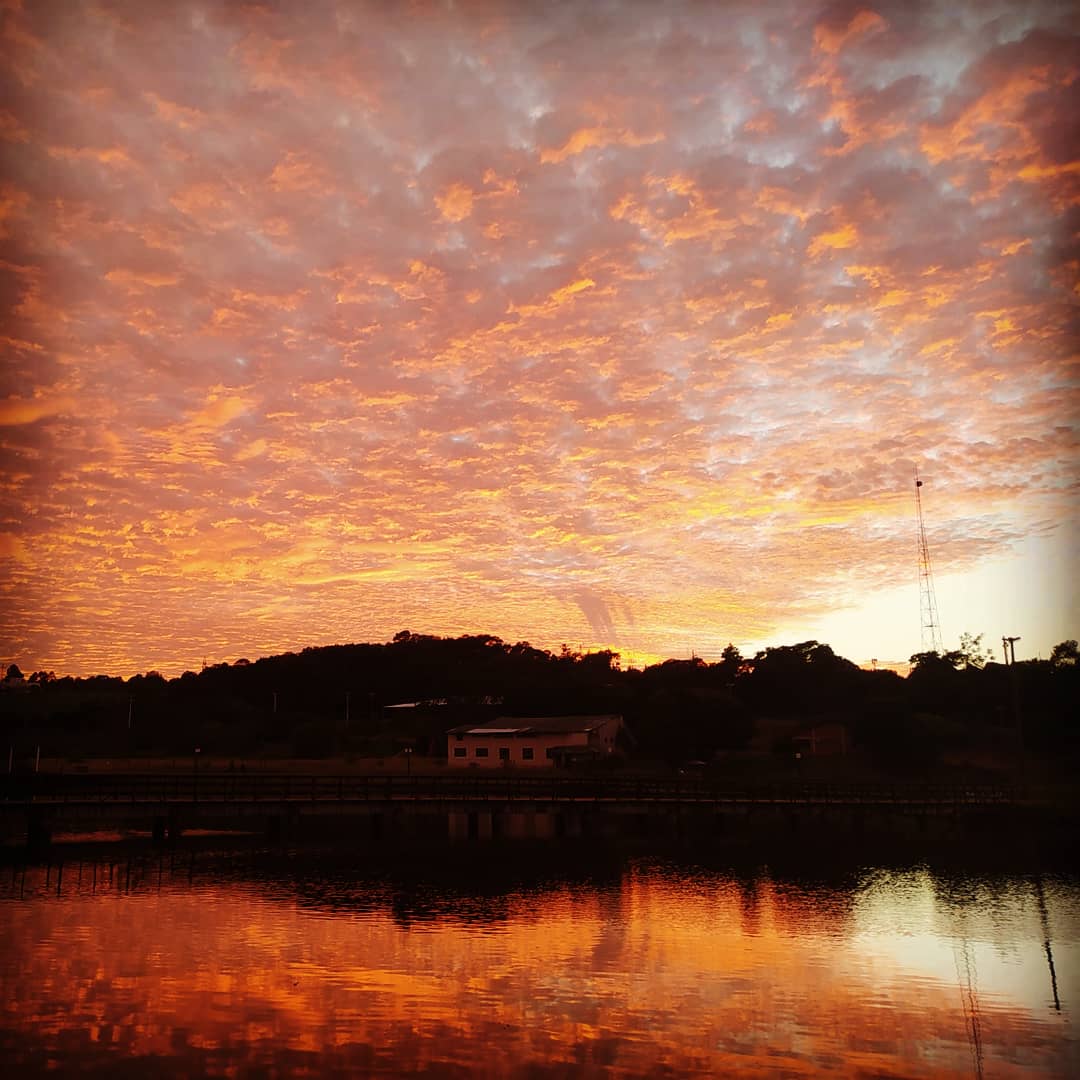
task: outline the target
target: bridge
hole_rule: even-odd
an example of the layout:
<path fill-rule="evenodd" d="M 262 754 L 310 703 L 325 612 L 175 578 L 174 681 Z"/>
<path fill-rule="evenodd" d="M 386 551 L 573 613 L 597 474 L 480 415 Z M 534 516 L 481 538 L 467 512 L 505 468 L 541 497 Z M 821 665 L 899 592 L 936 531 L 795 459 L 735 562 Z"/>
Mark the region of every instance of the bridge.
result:
<path fill-rule="evenodd" d="M 181 772 L 125 774 L 37 774 L 9 776 L 0 785 L 0 836 L 10 842 L 24 837 L 29 847 L 47 846 L 54 833 L 109 829 L 150 832 L 156 840 L 174 839 L 186 830 L 225 829 L 264 833 L 272 839 L 298 835 L 382 838 L 409 834 L 444 838 L 596 836 L 694 831 L 706 835 L 778 826 L 793 830 L 806 820 L 840 832 L 913 821 L 922 828 L 932 819 L 942 828 L 965 823 L 1019 823 L 1063 812 L 1053 801 L 1016 785 L 941 783 L 900 784 L 803 782 L 741 783 L 705 775 L 665 776 L 509 771 L 486 773 L 471 770 L 438 774 L 314 774 L 243 772 Z"/>
<path fill-rule="evenodd" d="M 0 787 L 0 806 L 8 808 L 121 805 L 149 807 L 215 805 L 425 803 L 586 803 L 639 805 L 672 804 L 703 805 L 883 806 L 933 809 L 984 806 L 1023 806 L 1046 802 L 1020 785 L 943 783 L 845 783 L 827 782 L 739 783 L 703 775 L 664 777 L 622 774 L 577 775 L 562 773 L 533 774 L 509 770 L 493 774 L 474 772 L 411 775 L 248 773 L 36 774 L 8 777 Z"/>
<path fill-rule="evenodd" d="M 226 829 L 278 840 L 287 838 L 338 839 L 354 842 L 412 837 L 429 841 L 490 838 L 629 837 L 692 835 L 704 839 L 757 836 L 762 832 L 801 833 L 831 841 L 846 835 L 928 831 L 960 841 L 969 833 L 1029 835 L 1043 824 L 1076 823 L 1076 801 L 1013 784 L 913 783 L 740 782 L 704 775 L 594 774 L 526 771 L 356 774 L 229 772 L 188 772 L 15 774 L 0 780 L 0 841 L 33 849 L 47 849 L 55 836 L 108 831 L 170 843 L 183 833 Z"/>

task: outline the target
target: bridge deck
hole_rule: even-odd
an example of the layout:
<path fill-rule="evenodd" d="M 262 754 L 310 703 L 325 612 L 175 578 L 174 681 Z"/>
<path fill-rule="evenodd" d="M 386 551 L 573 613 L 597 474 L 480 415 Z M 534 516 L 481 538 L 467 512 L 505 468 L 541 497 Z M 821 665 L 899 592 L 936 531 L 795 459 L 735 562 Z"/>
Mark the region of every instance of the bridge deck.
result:
<path fill-rule="evenodd" d="M 14 807 L 113 804 L 144 806 L 190 804 L 371 803 L 524 802 L 535 803 L 776 805 L 933 807 L 1045 805 L 1021 786 L 960 784 L 860 784 L 802 783 L 735 785 L 701 777 L 570 776 L 476 775 L 385 775 L 191 774 L 77 775 L 73 774 L 11 777 L 0 788 L 0 806 Z"/>

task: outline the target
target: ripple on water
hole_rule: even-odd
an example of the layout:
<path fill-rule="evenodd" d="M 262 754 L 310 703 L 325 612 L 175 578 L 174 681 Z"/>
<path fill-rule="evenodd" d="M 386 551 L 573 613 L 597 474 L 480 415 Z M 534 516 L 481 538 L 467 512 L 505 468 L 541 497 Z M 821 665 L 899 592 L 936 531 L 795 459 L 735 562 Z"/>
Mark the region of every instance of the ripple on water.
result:
<path fill-rule="evenodd" d="M 16 868 L 0 884 L 0 985 L 5 1003 L 0 1052 L 23 1071 L 144 1065 L 160 1076 L 286 1067 L 325 1075 L 433 1070 L 446 1076 L 723 1074 L 970 1076 L 974 1061 L 989 1075 L 1066 1075 L 1078 1051 L 1067 1017 L 1078 991 L 1080 887 L 1072 879 L 867 867 L 840 874 L 709 868 L 664 859 L 634 860 L 601 870 L 522 865 L 421 867 L 291 853 L 138 858 Z M 1060 1011 L 1054 1009 L 1046 942 L 1052 949 Z"/>

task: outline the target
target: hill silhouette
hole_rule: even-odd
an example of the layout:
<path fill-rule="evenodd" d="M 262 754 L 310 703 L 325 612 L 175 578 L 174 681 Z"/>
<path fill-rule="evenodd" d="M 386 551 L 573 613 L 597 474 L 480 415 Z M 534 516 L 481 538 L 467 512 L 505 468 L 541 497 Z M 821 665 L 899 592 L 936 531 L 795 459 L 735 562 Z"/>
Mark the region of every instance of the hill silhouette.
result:
<path fill-rule="evenodd" d="M 3 735 L 17 761 L 41 746 L 48 756 L 171 754 L 251 755 L 265 753 L 311 757 L 345 754 L 384 756 L 408 746 L 419 753 L 445 753 L 444 732 L 455 724 L 493 717 L 620 713 L 632 736 L 625 750 L 633 760 L 706 762 L 752 749 L 781 756 L 793 754 L 792 734 L 814 724 L 842 723 L 854 750 L 899 767 L 921 767 L 964 748 L 993 747 L 1075 756 L 1078 743 L 1072 712 L 1080 677 L 1076 641 L 1059 644 L 1050 660 L 1003 665 L 988 662 L 973 638 L 965 652 L 917 654 L 907 679 L 887 670 L 865 671 L 816 640 L 769 648 L 747 658 L 730 644 L 719 662 L 673 659 L 642 669 L 623 669 L 617 652 L 549 651 L 483 634 L 447 638 L 401 631 L 390 642 L 336 645 L 211 666 L 167 680 L 153 671 L 131 677 L 58 678 L 44 671 L 26 677 L 12 664 L 0 698 Z"/>

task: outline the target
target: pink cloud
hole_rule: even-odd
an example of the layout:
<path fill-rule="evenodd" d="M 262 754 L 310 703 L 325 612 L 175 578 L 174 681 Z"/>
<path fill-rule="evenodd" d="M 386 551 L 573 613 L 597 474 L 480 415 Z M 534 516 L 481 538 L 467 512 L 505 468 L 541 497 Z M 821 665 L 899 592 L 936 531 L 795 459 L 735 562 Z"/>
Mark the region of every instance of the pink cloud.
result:
<path fill-rule="evenodd" d="M 1038 524 L 1076 529 L 1067 493 L 1076 462 L 1075 254 L 1068 240 L 1077 191 L 1067 124 L 1076 90 L 1075 36 L 1054 5 L 741 5 L 562 9 L 548 19 L 514 5 L 415 18 L 392 6 L 315 4 L 303 11 L 252 6 L 31 5 L 4 14 L 0 298 L 6 354 L 0 377 L 0 435 L 7 475 L 0 489 L 3 637 L 24 667 L 178 669 L 200 658 L 391 634 L 403 625 L 447 633 L 484 630 L 557 648 L 563 640 L 663 656 L 692 639 L 701 655 L 800 620 L 808 636 L 831 608 L 911 578 L 910 469 L 920 461 L 935 478 L 935 556 L 942 569 L 967 573 Z"/>

